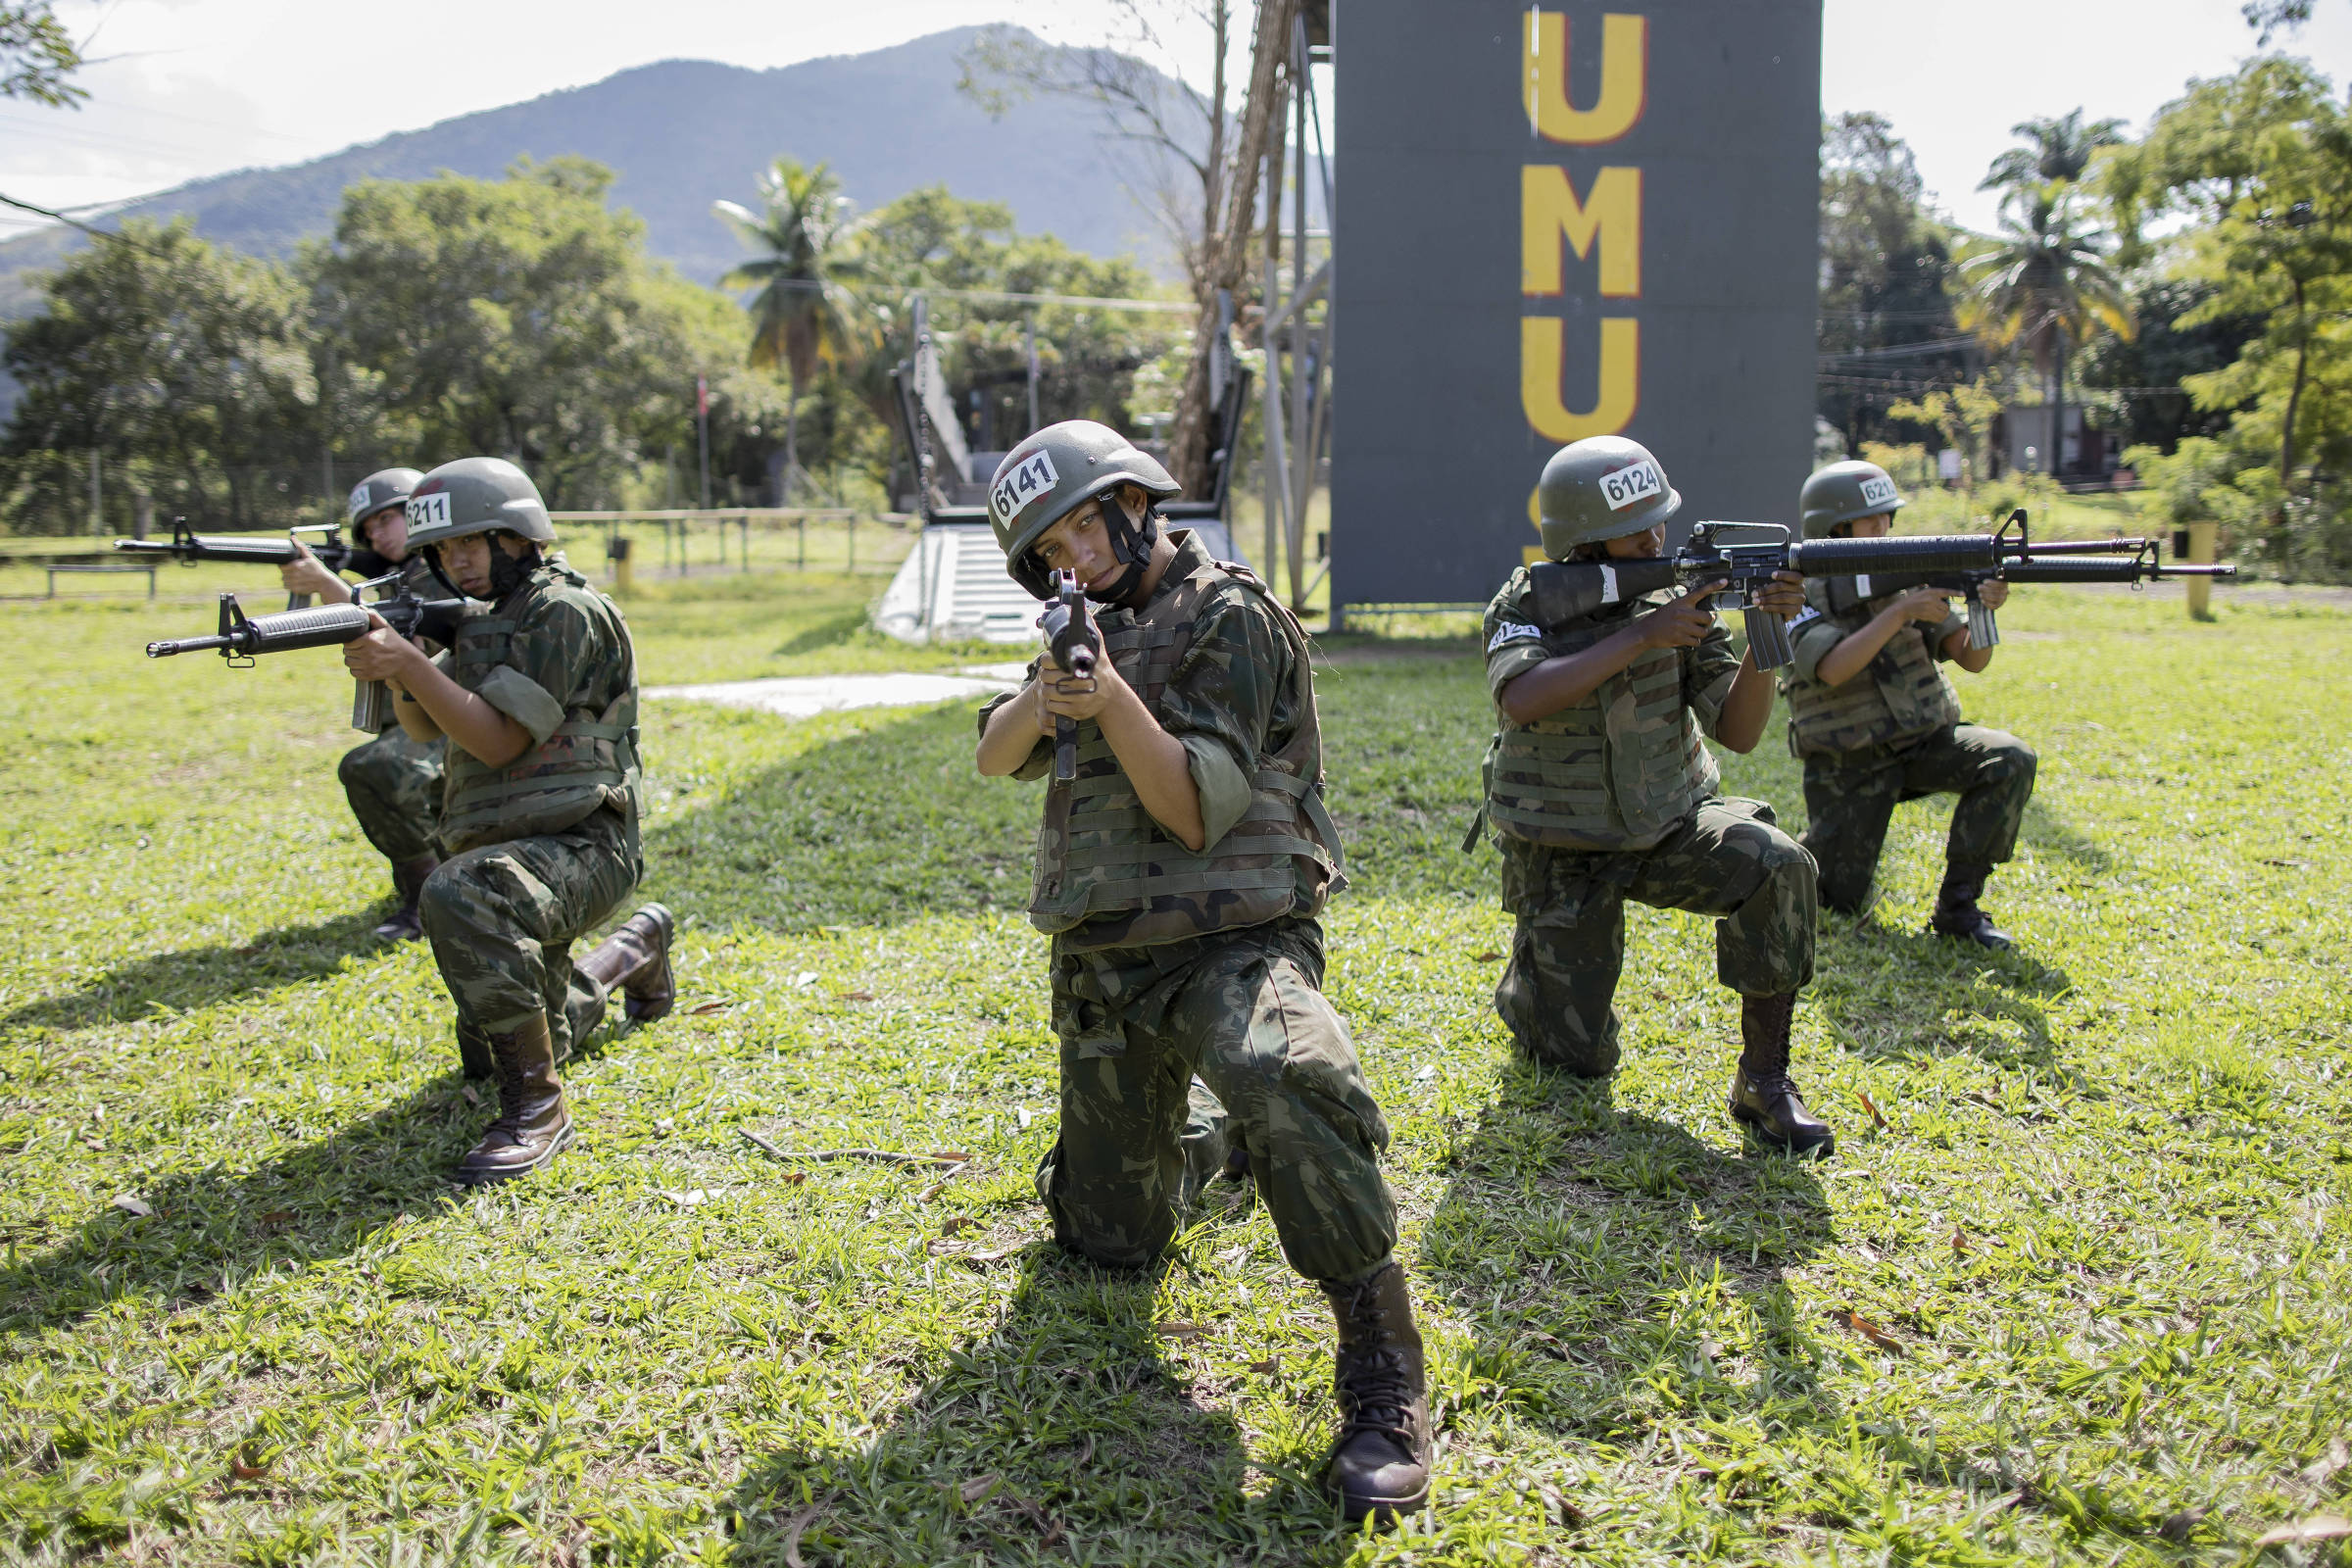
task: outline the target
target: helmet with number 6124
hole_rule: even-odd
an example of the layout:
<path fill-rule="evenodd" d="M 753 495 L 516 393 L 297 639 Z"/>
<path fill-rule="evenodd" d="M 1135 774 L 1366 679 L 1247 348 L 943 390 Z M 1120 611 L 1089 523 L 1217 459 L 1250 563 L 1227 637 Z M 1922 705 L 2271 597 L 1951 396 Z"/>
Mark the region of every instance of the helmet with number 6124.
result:
<path fill-rule="evenodd" d="M 1540 528 L 1545 556 L 1562 561 L 1578 546 L 1642 532 L 1672 517 L 1683 501 L 1650 452 L 1641 444 L 1621 436 L 1597 436 L 1582 439 L 1560 449 L 1544 466 L 1539 487 Z"/>
<path fill-rule="evenodd" d="M 1037 599 L 1053 598 L 1053 578 L 1032 552 L 1046 530 L 1090 500 L 1123 484 L 1135 484 L 1156 501 L 1180 494 L 1181 488 L 1164 466 L 1112 428 L 1093 420 L 1066 420 L 1043 427 L 1016 445 L 1000 464 L 989 486 L 988 511 L 991 526 L 1005 555 L 1008 574 Z M 1104 508 L 1115 554 L 1131 569 L 1121 577 L 1121 588 L 1138 575 L 1153 542 L 1150 531 L 1131 528 L 1116 508 Z"/>
<path fill-rule="evenodd" d="M 1890 514 L 1908 503 L 1886 470 L 1875 464 L 1855 459 L 1830 465 L 1814 472 L 1801 487 L 1799 502 L 1803 536 L 1808 539 L 1828 537 L 1838 525 L 1873 515 Z"/>

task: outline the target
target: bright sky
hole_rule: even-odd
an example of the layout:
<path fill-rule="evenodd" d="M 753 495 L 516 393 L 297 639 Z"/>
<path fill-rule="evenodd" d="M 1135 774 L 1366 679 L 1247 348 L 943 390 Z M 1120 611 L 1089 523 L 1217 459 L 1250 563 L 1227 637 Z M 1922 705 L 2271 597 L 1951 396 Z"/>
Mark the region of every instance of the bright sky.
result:
<path fill-rule="evenodd" d="M 81 77 L 92 99 L 75 113 L 0 100 L 0 193 L 58 208 L 117 200 L 236 168 L 298 162 L 402 129 L 584 83 L 659 58 L 707 58 L 758 68 L 881 47 L 938 29 L 1011 17 L 1063 42 L 1100 39 L 1116 6 L 1106 0 L 873 0 L 852 6 L 767 0 L 404 0 L 398 7 L 298 0 L 60 0 L 58 11 L 97 62 Z M 2234 0 L 1826 0 L 1824 109 L 1883 112 L 1916 150 L 1922 174 L 1948 214 L 1975 227 L 1992 221 L 1992 203 L 1973 188 L 2019 120 L 2085 107 L 2093 118 L 2119 116 L 2137 128 L 2191 76 L 2225 74 L 2254 46 Z M 2352 0 L 2319 0 L 2317 19 L 2291 43 L 2341 83 L 2352 74 Z M 1197 80 L 1205 73 L 1199 52 L 1180 49 L 1165 59 Z"/>

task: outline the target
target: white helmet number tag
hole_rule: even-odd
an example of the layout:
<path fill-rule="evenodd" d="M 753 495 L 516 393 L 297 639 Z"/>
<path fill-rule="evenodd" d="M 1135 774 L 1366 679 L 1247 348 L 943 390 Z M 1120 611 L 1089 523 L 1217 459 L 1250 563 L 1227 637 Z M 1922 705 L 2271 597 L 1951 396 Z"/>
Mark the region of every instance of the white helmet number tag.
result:
<path fill-rule="evenodd" d="M 1864 476 L 1860 483 L 1860 495 L 1864 504 L 1877 509 L 1890 509 L 1898 499 L 1897 489 L 1891 478 L 1880 476 Z"/>
<path fill-rule="evenodd" d="M 1025 460 L 1002 477 L 991 493 L 990 504 L 1001 523 L 1008 527 L 1017 514 L 1031 501 L 1050 492 L 1059 480 L 1049 454 L 1042 450 Z"/>
<path fill-rule="evenodd" d="M 437 491 L 428 495 L 413 495 L 406 504 L 407 522 L 411 528 L 447 525 L 450 520 L 450 506 L 447 491 Z"/>
<path fill-rule="evenodd" d="M 1601 476 L 1600 489 L 1610 511 L 1617 511 L 1664 493 L 1665 485 L 1662 473 L 1653 462 L 1644 461 Z"/>

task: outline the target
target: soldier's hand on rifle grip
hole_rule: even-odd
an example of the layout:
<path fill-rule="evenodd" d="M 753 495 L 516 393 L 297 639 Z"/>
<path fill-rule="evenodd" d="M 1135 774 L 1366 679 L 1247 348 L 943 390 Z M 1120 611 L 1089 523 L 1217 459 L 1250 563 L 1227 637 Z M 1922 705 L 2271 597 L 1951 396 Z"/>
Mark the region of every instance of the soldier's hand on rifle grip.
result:
<path fill-rule="evenodd" d="M 1753 608 L 1786 619 L 1791 618 L 1803 612 L 1805 607 L 1803 593 L 1804 576 L 1797 572 L 1783 570 L 1775 572 L 1772 581 L 1755 589 L 1752 594 Z"/>
<path fill-rule="evenodd" d="M 1894 607 L 1907 622 L 1932 623 L 1944 619 L 1952 611 L 1948 592 L 1931 588 L 1914 589 L 1902 597 Z M 1996 580 L 1985 587 L 2000 586 Z"/>
<path fill-rule="evenodd" d="M 1125 687 L 1116 670 L 1107 660 L 1098 661 L 1094 677 L 1069 676 L 1049 662 L 1040 671 L 1038 686 L 1042 714 L 1042 732 L 1052 734 L 1054 718 L 1097 719 Z"/>
<path fill-rule="evenodd" d="M 356 680 L 385 680 L 395 685 L 403 685 L 403 676 L 413 671 L 426 657 L 418 645 L 398 635 L 380 615 L 369 611 L 369 631 L 343 645 L 343 659 L 347 669 Z"/>
<path fill-rule="evenodd" d="M 1695 586 L 1680 597 L 1635 618 L 1632 627 L 1647 646 L 1660 649 L 1696 647 L 1715 624 L 1715 614 L 1705 607 L 1705 601 L 1728 585 L 1719 578 Z"/>
<path fill-rule="evenodd" d="M 2004 605 L 2009 595 L 2009 583 L 1997 577 L 1981 583 L 1978 590 L 1978 599 L 1986 609 L 1996 611 Z"/>
<path fill-rule="evenodd" d="M 322 563 L 308 547 L 297 540 L 293 543 L 298 554 L 279 567 L 282 586 L 288 593 L 313 595 L 327 603 L 343 600 L 349 597 L 348 584 Z"/>

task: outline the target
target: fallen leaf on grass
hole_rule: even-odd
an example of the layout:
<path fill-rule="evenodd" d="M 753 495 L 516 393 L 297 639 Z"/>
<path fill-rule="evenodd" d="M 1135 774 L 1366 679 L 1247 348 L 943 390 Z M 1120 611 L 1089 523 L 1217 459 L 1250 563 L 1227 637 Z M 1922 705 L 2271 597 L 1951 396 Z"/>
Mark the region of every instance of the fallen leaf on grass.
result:
<path fill-rule="evenodd" d="M 808 1507 L 793 1517 L 786 1526 L 783 1542 L 783 1559 L 789 1568 L 807 1568 L 799 1549 L 802 1537 L 807 1528 L 817 1516 L 821 1510 L 816 1507 Z"/>
<path fill-rule="evenodd" d="M 251 1458 L 249 1450 L 240 1450 L 230 1459 L 229 1472 L 235 1480 L 246 1481 L 258 1479 L 267 1473 L 271 1461 L 267 1458 L 256 1460 Z"/>
<path fill-rule="evenodd" d="M 2159 1524 L 2157 1532 L 2162 1539 L 2178 1544 L 2186 1542 L 2196 1526 L 2207 1516 L 2209 1510 L 2201 1507 L 2181 1510 L 2167 1517 Z"/>
<path fill-rule="evenodd" d="M 1158 1337 L 1177 1340 L 1192 1340 L 1205 1337 L 1206 1331 L 1197 1324 L 1181 1320 L 1172 1320 L 1156 1326 L 1155 1332 Z"/>
<path fill-rule="evenodd" d="M 1025 1250 L 1027 1244 L 1017 1242 L 999 1248 L 985 1250 L 956 1252 L 955 1256 L 957 1261 L 976 1268 L 1004 1260 Z"/>
<path fill-rule="evenodd" d="M 930 1157 L 943 1163 L 959 1163 L 968 1162 L 973 1156 L 966 1152 L 955 1150 L 933 1152 Z"/>
<path fill-rule="evenodd" d="M 1024 1498 L 1009 1495 L 1006 1500 L 1032 1519 L 1038 1526 L 1043 1534 L 1041 1544 L 1048 1549 L 1054 1548 L 1064 1538 L 1064 1534 L 1059 1525 L 1040 1507 Z"/>
<path fill-rule="evenodd" d="M 1475 961 L 1483 963 L 1501 961 L 1504 956 L 1500 951 L 1487 950 L 1475 955 Z"/>
<path fill-rule="evenodd" d="M 469 1105 L 478 1107 L 481 1102 L 480 1095 L 473 1085 L 466 1084 L 462 1087 L 462 1096 Z"/>
<path fill-rule="evenodd" d="M 684 1207 L 698 1206 L 705 1202 L 710 1196 L 707 1190 L 699 1188 L 683 1192 L 663 1190 L 662 1195 L 678 1205 Z"/>
<path fill-rule="evenodd" d="M 842 1002 L 862 1003 L 876 1000 L 875 994 L 869 990 L 860 988 L 837 993 L 835 1000 Z"/>
<path fill-rule="evenodd" d="M 790 983 L 791 987 L 795 989 L 802 989 L 813 984 L 817 977 L 814 971 L 801 971 L 794 976 Z"/>
<path fill-rule="evenodd" d="M 2256 1547 L 2352 1538 L 2352 1519 L 2334 1515 L 2316 1515 L 2298 1522 L 2278 1526 L 2255 1539 L 2252 1544 Z"/>
<path fill-rule="evenodd" d="M 1964 1231 L 1956 1227 L 1950 1238 L 1951 1249 L 1956 1253 L 1965 1254 L 1973 1250 L 1973 1244 Z"/>
<path fill-rule="evenodd" d="M 1566 1499 L 1553 1488 L 1547 1486 L 1542 1489 L 1541 1495 L 1547 1515 L 1565 1529 L 1574 1530 L 1587 1522 L 1587 1515 L 1572 1502 Z"/>
<path fill-rule="evenodd" d="M 969 1504 L 979 1501 L 996 1489 L 1002 1479 L 1000 1474 L 992 1472 L 968 1479 L 957 1488 L 957 1494 L 964 1503 Z"/>
<path fill-rule="evenodd" d="M 2339 1436 L 2331 1440 L 2328 1452 L 2306 1467 L 2303 1472 L 2306 1481 L 2315 1486 L 2323 1485 L 2336 1473 L 2352 1465 L 2352 1447 L 2348 1447 L 2345 1439 Z"/>
<path fill-rule="evenodd" d="M 949 1217 L 942 1225 L 941 1234 L 943 1238 L 952 1237 L 965 1230 L 978 1229 L 981 1222 L 967 1214 Z"/>
<path fill-rule="evenodd" d="M 153 1212 L 151 1205 L 133 1195 L 125 1194 L 115 1197 L 112 1200 L 113 1206 L 136 1218 L 150 1217 Z"/>
<path fill-rule="evenodd" d="M 1900 1354 L 1903 1348 L 1901 1343 L 1884 1327 L 1849 1309 L 1835 1309 L 1829 1314 L 1834 1321 L 1861 1336 L 1877 1348 Z"/>
<path fill-rule="evenodd" d="M 721 1000 L 700 1004 L 689 1009 L 689 1015 L 701 1016 L 720 1013 L 729 1009 L 733 1004 L 731 1001 Z"/>
<path fill-rule="evenodd" d="M 1878 1129 L 1882 1131 L 1891 1130 L 1889 1124 L 1868 1093 L 1857 1089 L 1857 1094 L 1863 1106 Z"/>
<path fill-rule="evenodd" d="M 1279 1358 L 1270 1358 L 1250 1363 L 1249 1370 L 1254 1373 L 1271 1378 L 1279 1378 L 1282 1369 Z"/>
<path fill-rule="evenodd" d="M 261 1224 L 267 1227 L 277 1228 L 291 1223 L 296 1216 L 291 1210 L 276 1210 L 264 1214 L 261 1219 Z"/>

